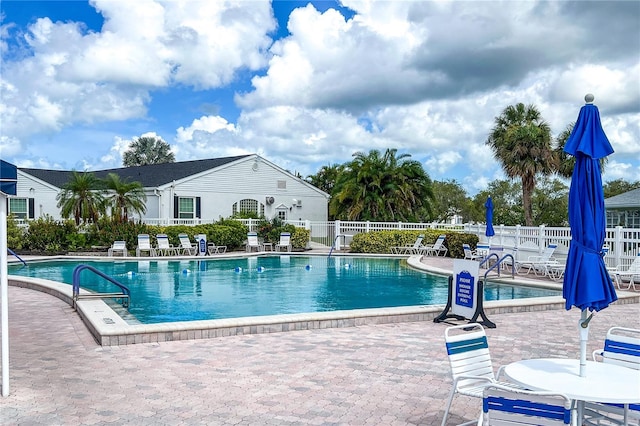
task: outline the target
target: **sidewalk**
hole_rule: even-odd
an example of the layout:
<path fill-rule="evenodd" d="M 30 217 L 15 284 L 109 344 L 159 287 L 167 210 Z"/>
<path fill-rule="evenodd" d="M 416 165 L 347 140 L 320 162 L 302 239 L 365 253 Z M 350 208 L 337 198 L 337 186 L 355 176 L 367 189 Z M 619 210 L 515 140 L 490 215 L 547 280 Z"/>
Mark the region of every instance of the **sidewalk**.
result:
<path fill-rule="evenodd" d="M 225 337 L 221 338 L 108 347 L 101 347 L 96 344 L 75 312 L 62 301 L 42 293 L 9 286 L 10 376 L 10 396 L 0 399 L 0 418 L 3 424 L 45 425 L 112 424 L 154 425 L 438 425 L 442 417 L 444 404 L 451 386 L 448 363 L 443 341 L 444 324 L 416 322 Z M 520 359 L 539 357 L 578 357 L 579 347 L 577 324 L 580 313 L 575 309 L 491 316 L 498 327 L 487 332 L 495 367 Z M 592 321 L 588 352 L 601 347 L 607 329 L 615 324 L 640 328 L 640 304 L 615 305 L 596 313 Z M 449 425 L 477 418 L 480 408 L 480 400 L 457 396 L 453 404 Z"/>

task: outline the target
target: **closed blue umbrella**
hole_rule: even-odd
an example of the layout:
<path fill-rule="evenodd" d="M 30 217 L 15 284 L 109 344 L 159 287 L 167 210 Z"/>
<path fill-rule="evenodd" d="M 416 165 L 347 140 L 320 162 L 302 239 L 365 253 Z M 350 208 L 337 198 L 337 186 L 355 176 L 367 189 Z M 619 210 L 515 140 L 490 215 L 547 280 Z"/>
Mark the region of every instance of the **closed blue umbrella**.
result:
<path fill-rule="evenodd" d="M 586 341 L 588 337 L 588 326 L 591 316 L 587 319 L 587 311 L 600 311 L 618 298 L 604 262 L 602 248 L 604 244 L 606 229 L 604 198 L 599 160 L 611 154 L 613 150 L 601 126 L 598 108 L 592 104 L 593 96 L 588 94 L 585 99 L 588 103 L 581 108 L 578 119 L 565 145 L 564 151 L 576 158 L 569 194 L 568 214 L 572 238 L 566 263 L 563 286 L 563 296 L 565 300 L 565 309 L 570 310 L 574 305 L 582 311 L 580 323 L 581 344 L 580 357 L 580 375 L 585 376 L 584 368 L 586 364 Z"/>
<path fill-rule="evenodd" d="M 493 212 L 494 208 L 491 197 L 490 195 L 484 205 L 486 210 L 486 227 L 485 234 L 487 237 L 491 237 L 495 235 L 495 233 L 492 222 L 493 222 Z"/>

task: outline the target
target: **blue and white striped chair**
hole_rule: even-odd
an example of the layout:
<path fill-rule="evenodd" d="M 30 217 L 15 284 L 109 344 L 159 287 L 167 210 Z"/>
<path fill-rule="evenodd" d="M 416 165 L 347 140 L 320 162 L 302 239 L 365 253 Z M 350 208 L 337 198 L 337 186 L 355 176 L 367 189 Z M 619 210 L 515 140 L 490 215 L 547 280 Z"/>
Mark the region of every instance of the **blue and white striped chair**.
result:
<path fill-rule="evenodd" d="M 612 363 L 633 369 L 640 370 L 640 330 L 631 328 L 621 327 L 613 327 L 608 330 L 604 344 L 604 348 L 593 352 L 593 358 L 595 362 L 600 359 L 604 362 Z M 640 404 L 631 404 L 627 406 L 620 404 L 604 404 L 586 403 L 585 407 L 587 420 L 585 424 L 604 424 L 608 425 L 613 424 L 635 424 L 640 425 Z"/>
<path fill-rule="evenodd" d="M 497 384 L 486 386 L 483 391 L 483 419 L 477 423 L 485 426 L 524 425 L 569 425 L 571 421 L 571 401 L 567 396 L 557 393 L 516 389 Z"/>
<path fill-rule="evenodd" d="M 454 396 L 458 394 L 479 398 L 483 398 L 483 390 L 487 385 L 498 384 L 519 389 L 517 385 L 497 382 L 494 373 L 486 336 L 483 326 L 477 323 L 449 326 L 445 331 L 445 342 L 451 369 L 453 384 L 448 400 L 442 422 L 442 426 L 445 426 Z M 477 422 L 475 420 L 464 424 L 472 424 Z"/>

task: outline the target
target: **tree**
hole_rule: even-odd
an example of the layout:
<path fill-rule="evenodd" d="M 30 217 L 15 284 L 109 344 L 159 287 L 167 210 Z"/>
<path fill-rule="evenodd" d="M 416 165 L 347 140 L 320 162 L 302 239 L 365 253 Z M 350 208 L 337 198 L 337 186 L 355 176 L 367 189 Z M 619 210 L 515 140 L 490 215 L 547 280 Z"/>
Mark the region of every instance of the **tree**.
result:
<path fill-rule="evenodd" d="M 492 197 L 494 208 L 493 222 L 494 226 L 499 224 L 511 226 L 523 223 L 524 214 L 522 204 L 522 192 L 520 182 L 507 180 L 496 180 L 489 183 L 487 190 L 479 192 L 473 199 L 473 220 L 476 222 L 485 222 L 485 209 L 484 205 L 489 195 Z"/>
<path fill-rule="evenodd" d="M 535 225 L 557 226 L 568 227 L 568 187 L 565 183 L 558 179 L 544 176 L 539 181 L 532 198 Z"/>
<path fill-rule="evenodd" d="M 495 120 L 495 124 L 486 143 L 490 146 L 497 160 L 501 162 L 502 167 L 507 176 L 512 179 L 520 178 L 522 186 L 522 198 L 524 213 L 525 225 L 532 226 L 533 222 L 533 214 L 531 200 L 536 182 L 536 174 L 548 175 L 554 173 L 557 168 L 557 160 L 551 145 L 551 134 L 549 126 L 542 118 L 540 113 L 535 106 L 519 103 L 508 107 Z"/>
<path fill-rule="evenodd" d="M 319 171 L 314 175 L 307 176 L 306 181 L 308 182 L 317 188 L 331 195 L 332 195 L 334 187 L 338 179 L 338 177 L 344 170 L 344 165 L 327 165 L 321 167 Z"/>
<path fill-rule="evenodd" d="M 571 178 L 575 165 L 575 157 L 566 153 L 564 150 L 566 143 L 573 130 L 575 123 L 570 123 L 556 138 L 555 147 L 553 148 L 557 163 L 557 173 L 564 178 Z M 599 160 L 601 172 L 602 174 L 604 172 L 604 168 L 608 160 L 608 157 L 604 157 Z"/>
<path fill-rule="evenodd" d="M 175 162 L 175 157 L 170 149 L 170 145 L 159 137 L 144 136 L 134 139 L 129 145 L 128 150 L 123 153 L 123 166 L 128 167 L 153 164 L 170 163 Z"/>
<path fill-rule="evenodd" d="M 61 208 L 61 215 L 65 218 L 74 217 L 76 225 L 80 225 L 81 218 L 84 223 L 91 222 L 96 223 L 100 214 L 104 212 L 104 199 L 99 190 L 103 183 L 90 172 L 81 172 L 73 171 L 70 181 L 65 184 L 56 198 L 58 201 L 57 207 Z"/>
<path fill-rule="evenodd" d="M 434 214 L 432 219 L 438 222 L 445 222 L 457 215 L 462 216 L 463 222 L 469 221 L 471 217 L 471 209 L 472 211 L 471 201 L 463 187 L 455 180 L 448 180 L 444 181 L 433 181 L 433 194 L 434 192 L 433 208 Z"/>
<path fill-rule="evenodd" d="M 607 198 L 624 193 L 630 191 L 634 189 L 640 188 L 640 181 L 630 182 L 626 181 L 622 179 L 617 179 L 612 181 L 607 182 L 603 185 L 604 197 Z"/>
<path fill-rule="evenodd" d="M 422 220 L 421 215 L 431 212 L 431 203 L 433 196 L 430 179 L 419 162 L 410 159 L 409 153 L 396 156 L 397 149 L 387 149 L 383 155 L 377 150 L 372 150 L 367 154 L 360 152 L 353 154 L 354 159 L 345 165 L 344 172 L 340 174 L 336 183 L 330 203 L 330 212 L 334 217 L 348 220 L 407 221 Z"/>
<path fill-rule="evenodd" d="M 129 211 L 143 215 L 146 211 L 146 197 L 141 182 L 132 182 L 122 181 L 118 175 L 114 173 L 109 173 L 105 179 L 104 184 L 107 191 L 105 201 L 111 209 L 112 215 L 116 222 L 124 222 L 128 221 Z"/>

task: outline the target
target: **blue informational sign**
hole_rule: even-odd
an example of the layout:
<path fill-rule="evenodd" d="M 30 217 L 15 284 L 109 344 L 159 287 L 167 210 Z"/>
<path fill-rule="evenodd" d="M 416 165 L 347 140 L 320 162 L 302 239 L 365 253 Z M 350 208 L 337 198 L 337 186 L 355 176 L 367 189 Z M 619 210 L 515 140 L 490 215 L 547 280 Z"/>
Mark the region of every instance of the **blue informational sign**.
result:
<path fill-rule="evenodd" d="M 474 296 L 475 288 L 475 277 L 471 275 L 470 271 L 463 271 L 455 276 L 455 303 L 460 306 L 465 307 L 472 308 L 475 295 Z"/>

